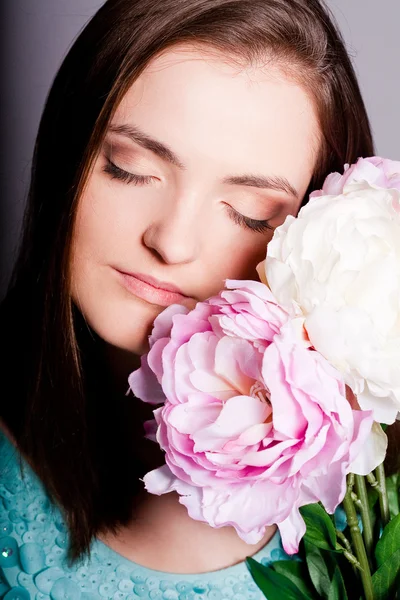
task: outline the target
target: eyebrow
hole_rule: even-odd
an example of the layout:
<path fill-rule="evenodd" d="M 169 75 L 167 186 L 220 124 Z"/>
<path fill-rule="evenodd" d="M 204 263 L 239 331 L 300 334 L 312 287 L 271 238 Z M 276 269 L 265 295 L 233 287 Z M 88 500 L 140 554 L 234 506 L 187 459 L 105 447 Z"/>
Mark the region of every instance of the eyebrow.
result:
<path fill-rule="evenodd" d="M 110 124 L 108 131 L 120 135 L 125 136 L 145 149 L 150 151 L 162 159 L 172 164 L 181 170 L 186 170 L 187 168 L 175 153 L 164 143 L 151 137 L 134 124 Z M 223 179 L 221 183 L 232 185 L 250 186 L 262 189 L 270 189 L 278 191 L 282 191 L 293 196 L 298 199 L 300 198 L 298 191 L 294 188 L 286 178 L 281 176 L 271 176 L 247 174 L 242 175 L 228 176 Z"/>

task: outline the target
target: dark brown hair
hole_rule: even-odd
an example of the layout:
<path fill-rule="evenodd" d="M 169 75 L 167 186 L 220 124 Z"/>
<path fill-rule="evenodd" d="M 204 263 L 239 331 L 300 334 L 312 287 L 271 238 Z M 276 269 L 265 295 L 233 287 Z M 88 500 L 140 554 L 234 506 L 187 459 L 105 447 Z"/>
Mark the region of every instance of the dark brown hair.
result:
<path fill-rule="evenodd" d="M 329 172 L 343 170 L 343 165 L 374 154 L 369 122 L 352 65 L 337 27 L 327 8 L 317 0 L 108 0 L 88 23 L 70 49 L 55 78 L 43 111 L 34 151 L 29 194 L 20 251 L 0 314 L 0 336 L 7 355 L 2 363 L 3 373 L 2 386 L 12 390 L 8 401 L 3 393 L 1 417 L 46 486 L 51 498 L 62 507 L 71 534 L 69 552 L 71 562 L 88 553 L 93 536 L 127 523 L 134 509 L 143 469 L 134 446 L 142 433 L 132 434 L 134 420 L 131 397 L 113 402 L 96 334 L 90 331 L 71 301 L 69 290 L 69 264 L 71 237 L 76 207 L 114 111 L 125 93 L 153 57 L 176 44 L 197 44 L 223 53 L 227 60 L 253 64 L 268 57 L 304 86 L 314 101 L 323 137 L 315 170 L 308 191 L 318 189 Z"/>

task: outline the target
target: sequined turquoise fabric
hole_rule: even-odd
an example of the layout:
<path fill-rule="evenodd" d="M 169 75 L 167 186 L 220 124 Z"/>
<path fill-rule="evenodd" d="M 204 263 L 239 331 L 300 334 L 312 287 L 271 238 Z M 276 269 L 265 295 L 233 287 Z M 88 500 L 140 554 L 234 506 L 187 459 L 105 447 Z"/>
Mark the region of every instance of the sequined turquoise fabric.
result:
<path fill-rule="evenodd" d="M 65 558 L 68 541 L 68 534 L 60 512 L 51 508 L 43 485 L 27 463 L 23 461 L 21 471 L 17 450 L 0 429 L 0 598 L 7 600 L 149 600 L 261 600 L 263 596 L 253 581 L 244 562 L 221 570 L 198 574 L 175 574 L 158 571 L 144 567 L 125 558 L 97 539 L 93 541 L 90 557 L 71 569 L 66 565 Z M 264 564 L 289 557 L 283 552 L 278 531 L 268 544 L 253 557 Z"/>

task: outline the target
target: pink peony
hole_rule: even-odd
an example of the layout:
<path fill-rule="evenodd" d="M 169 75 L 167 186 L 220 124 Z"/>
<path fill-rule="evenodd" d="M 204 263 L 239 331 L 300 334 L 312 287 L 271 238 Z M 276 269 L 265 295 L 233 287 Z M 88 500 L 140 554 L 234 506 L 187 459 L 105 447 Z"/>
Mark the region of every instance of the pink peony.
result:
<path fill-rule="evenodd" d="M 329 174 L 324 181 L 322 189 L 314 191 L 310 194 L 310 198 L 328 195 L 339 195 L 349 190 L 349 186 L 363 182 L 382 188 L 388 189 L 392 188 L 400 190 L 400 161 L 395 161 L 377 156 L 373 156 L 366 158 L 359 158 L 356 163 L 350 165 L 345 163 L 343 175 L 337 172 Z"/>
<path fill-rule="evenodd" d="M 175 491 L 193 519 L 206 522 L 214 527 L 233 526 L 241 538 L 251 545 L 262 539 L 267 525 L 278 524 L 286 553 L 295 553 L 306 528 L 298 509 L 303 505 L 321 500 L 328 512 L 333 512 L 345 495 L 346 474 L 357 467 L 357 460 L 370 433 L 373 422 L 371 411 L 353 410 L 346 398 L 345 384 L 338 372 L 321 355 L 310 348 L 301 331 L 278 304 L 267 287 L 261 282 L 226 280 L 226 288 L 219 295 L 197 305 L 192 311 L 178 304 L 168 307 L 155 320 L 148 353 L 141 358 L 141 367 L 130 375 L 129 384 L 135 395 L 147 402 L 163 404 L 154 410 L 155 422 L 148 422 L 148 437 L 156 440 L 165 452 L 165 465 L 146 474 L 144 480 L 147 491 L 158 495 Z M 380 463 L 382 457 L 371 454 L 359 470 L 360 474 L 367 474 Z"/>

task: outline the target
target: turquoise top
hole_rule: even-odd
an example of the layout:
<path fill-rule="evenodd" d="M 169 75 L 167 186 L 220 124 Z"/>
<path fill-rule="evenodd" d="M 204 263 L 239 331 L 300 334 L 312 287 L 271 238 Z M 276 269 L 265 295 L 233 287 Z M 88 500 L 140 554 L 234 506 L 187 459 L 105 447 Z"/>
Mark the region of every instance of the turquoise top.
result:
<path fill-rule="evenodd" d="M 68 567 L 65 560 L 68 538 L 67 528 L 58 509 L 52 509 L 45 488 L 28 463 L 22 457 L 22 471 L 19 464 L 19 452 L 0 429 L 0 598 L 7 600 L 96 600 L 103 598 L 114 600 L 260 600 L 264 597 L 253 581 L 244 561 L 233 566 L 211 572 L 198 574 L 175 574 L 151 569 L 140 565 L 124 557 L 96 538 L 92 543 L 90 559 L 85 559 L 72 568 Z M 273 537 L 253 558 L 264 564 L 289 557 L 284 553 L 278 530 Z"/>

